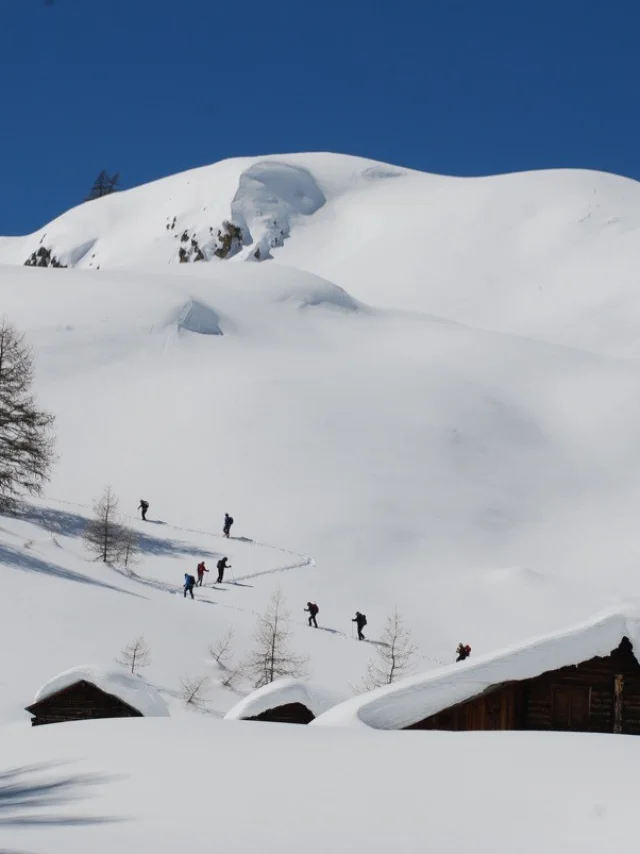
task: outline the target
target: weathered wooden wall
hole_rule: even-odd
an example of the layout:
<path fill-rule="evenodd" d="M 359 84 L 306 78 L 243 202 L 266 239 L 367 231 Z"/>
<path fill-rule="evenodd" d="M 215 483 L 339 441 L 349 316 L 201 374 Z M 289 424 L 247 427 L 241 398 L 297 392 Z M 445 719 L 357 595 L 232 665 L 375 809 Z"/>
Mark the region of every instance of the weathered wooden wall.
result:
<path fill-rule="evenodd" d="M 625 637 L 619 647 L 606 657 L 597 657 L 576 665 L 544 673 L 532 679 L 501 685 L 479 696 L 426 718 L 406 729 L 479 730 L 509 729 L 536 730 L 640 733 L 640 667 L 633 654 L 630 642 Z"/>
<path fill-rule="evenodd" d="M 90 683 L 83 681 L 79 682 L 31 706 L 26 710 L 35 716 L 32 720 L 32 726 L 78 720 L 129 717 L 142 717 L 141 713 L 116 697 L 102 691 Z"/>
<path fill-rule="evenodd" d="M 300 703 L 291 703 L 282 705 L 266 711 L 257 716 L 246 718 L 246 720 L 280 722 L 298 724 L 309 724 L 315 717 L 307 707 Z"/>

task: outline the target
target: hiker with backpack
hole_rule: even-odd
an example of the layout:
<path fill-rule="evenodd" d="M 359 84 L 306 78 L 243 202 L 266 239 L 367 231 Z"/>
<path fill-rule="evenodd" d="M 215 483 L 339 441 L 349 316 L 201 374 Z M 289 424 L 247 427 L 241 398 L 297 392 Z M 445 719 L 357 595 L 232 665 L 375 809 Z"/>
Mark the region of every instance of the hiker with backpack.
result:
<path fill-rule="evenodd" d="M 218 575 L 217 582 L 215 582 L 219 584 L 223 582 L 224 574 L 225 569 L 231 567 L 226 556 L 217 561 L 217 565 Z"/>
<path fill-rule="evenodd" d="M 456 649 L 457 655 L 456 662 L 463 661 L 469 657 L 471 651 L 471 647 L 467 644 L 460 643 Z"/>
<path fill-rule="evenodd" d="M 196 586 L 203 586 L 204 573 L 209 571 L 205 566 L 205 562 L 203 561 L 198 564 L 197 569 L 197 581 Z"/>
<path fill-rule="evenodd" d="M 195 584 L 196 580 L 194 576 L 189 574 L 185 574 L 184 579 L 184 598 L 186 598 L 188 593 L 190 593 L 192 599 L 194 599 L 194 595 L 193 591 Z"/>
<path fill-rule="evenodd" d="M 356 623 L 358 634 L 358 640 L 362 640 L 366 639 L 363 634 L 362 630 L 367 624 L 367 619 L 365 615 L 357 611 L 355 616 L 351 621 Z"/>
<path fill-rule="evenodd" d="M 234 523 L 234 519 L 227 513 L 225 513 L 223 532 L 223 535 L 227 538 L 229 538 L 230 534 L 231 527 Z"/>
<path fill-rule="evenodd" d="M 149 503 L 145 500 L 141 498 L 138 510 L 142 511 L 141 512 L 141 517 L 143 521 L 146 521 L 146 514 L 149 508 Z"/>
<path fill-rule="evenodd" d="M 319 611 L 319 607 L 314 603 L 308 602 L 307 607 L 303 610 L 309 613 L 308 624 L 311 628 L 312 625 L 318 629 L 318 626 L 316 618 Z"/>

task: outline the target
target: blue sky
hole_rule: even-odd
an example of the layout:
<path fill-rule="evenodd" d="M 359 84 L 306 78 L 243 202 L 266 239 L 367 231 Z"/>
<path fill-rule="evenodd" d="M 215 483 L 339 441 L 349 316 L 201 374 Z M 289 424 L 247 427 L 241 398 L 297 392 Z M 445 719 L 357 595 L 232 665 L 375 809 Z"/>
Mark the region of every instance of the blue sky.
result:
<path fill-rule="evenodd" d="M 310 150 L 342 151 L 429 171 L 463 175 L 568 166 L 602 169 L 640 178 L 640 56 L 638 52 L 639 0 L 298 0 L 259 2 L 255 0 L 48 0 L 0 0 L 0 235 L 30 232 L 82 199 L 99 170 L 120 171 L 126 187 L 229 156 Z"/>

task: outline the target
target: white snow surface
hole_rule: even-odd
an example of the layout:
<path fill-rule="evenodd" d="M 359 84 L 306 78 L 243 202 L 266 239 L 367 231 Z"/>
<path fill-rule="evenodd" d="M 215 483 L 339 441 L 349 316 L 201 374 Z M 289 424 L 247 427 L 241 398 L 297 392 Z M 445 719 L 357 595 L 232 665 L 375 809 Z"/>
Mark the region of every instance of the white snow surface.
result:
<path fill-rule="evenodd" d="M 212 720 L 195 716 L 187 724 L 174 718 L 91 721 L 34 728 L 16 724 L 0 729 L 3 769 L 15 770 L 15 782 L 28 792 L 39 784 L 67 778 L 68 787 L 53 791 L 55 801 L 29 799 L 20 810 L 7 803 L 3 807 L 2 845 L 10 850 L 64 854 L 108 854 L 133 851 L 244 854 L 263 851 L 296 854 L 303 848 L 310 854 L 351 854 L 355 851 L 454 854 L 599 854 L 632 850 L 637 830 L 637 787 L 640 741 L 637 737 L 562 733 L 389 733 Z M 49 823 L 36 821 L 44 813 Z"/>
<path fill-rule="evenodd" d="M 546 672 L 581 663 L 597 656 L 605 657 L 616 648 L 625 636 L 631 641 L 635 655 L 640 646 L 640 614 L 623 612 L 604 615 L 586 623 L 494 653 L 466 660 L 432 672 L 403 679 L 335 706 L 311 723 L 320 726 L 357 726 L 364 725 L 377 729 L 402 729 L 452 706 L 470 699 L 502 683 L 529 679 Z"/>
<path fill-rule="evenodd" d="M 34 704 L 51 696 L 81 681 L 85 681 L 105 692 L 118 698 L 147 717 L 158 717 L 169 716 L 169 709 L 160 694 L 139 675 L 130 673 L 123 670 L 105 669 L 91 665 L 73 667 L 51 679 L 37 691 L 33 701 Z"/>
<path fill-rule="evenodd" d="M 79 206 L 28 237 L 0 238 L 0 307 L 35 349 L 35 397 L 56 419 L 58 461 L 44 495 L 14 517 L 0 517 L 0 642 L 5 650 L 0 691 L 0 738 L 6 763 L 72 759 L 129 781 L 110 785 L 98 808 L 128 822 L 56 829 L 15 828 L 15 850 L 235 850 L 256 850 L 270 833 L 274 850 L 298 850 L 315 827 L 317 850 L 432 850 L 440 852 L 605 852 L 635 837 L 637 739 L 540 734 L 416 734 L 375 732 L 515 674 L 533 673 L 553 662 L 608 652 L 623 632 L 631 633 L 640 598 L 640 361 L 640 188 L 635 181 L 600 173 L 566 170 L 470 179 L 434 176 L 347 156 L 302 154 L 225 161 Z M 230 668 L 237 668 L 253 650 L 255 623 L 278 584 L 290 611 L 291 647 L 309 658 L 312 682 L 344 696 L 360 685 L 389 613 L 397 606 L 419 649 L 410 681 L 395 691 L 359 697 L 334 713 L 340 727 L 290 727 L 217 721 L 252 690 L 247 677 L 225 686 L 229 671 L 215 665 L 208 649 L 233 628 Z M 24 709 L 37 685 L 83 661 L 108 663 L 140 635 L 152 651 L 144 678 L 165 700 L 172 719 L 61 725 L 31 729 Z M 119 497 L 124 521 L 140 535 L 140 559 L 127 571 L 91 560 L 82 537 L 95 500 L 108 483 Z M 214 256 L 216 233 L 225 220 L 239 221 L 245 242 L 229 261 Z M 183 597 L 182 580 L 203 559 L 211 572 L 193 602 Z M 34 269 L 21 266 L 41 245 L 71 269 Z M 230 785 L 211 814 L 211 756 Z M 178 247 L 194 238 L 210 262 L 178 264 Z M 368 615 L 367 642 L 353 640 L 351 620 L 357 608 Z M 184 684 L 204 680 L 198 709 L 184 706 Z M 448 669 L 460 640 L 473 646 L 471 661 Z M 318 630 L 307 626 L 303 608 L 310 599 L 320 606 Z M 222 585 L 215 585 L 215 562 L 224 554 L 231 565 Z M 225 511 L 236 519 L 229 541 L 220 535 Z M 147 524 L 135 516 L 140 497 L 151 501 Z"/>
<path fill-rule="evenodd" d="M 241 700 L 225 715 L 225 719 L 238 720 L 256 716 L 282 705 L 297 703 L 304 705 L 317 717 L 345 699 L 337 693 L 304 681 L 290 677 L 278 679 L 256 690 Z"/>

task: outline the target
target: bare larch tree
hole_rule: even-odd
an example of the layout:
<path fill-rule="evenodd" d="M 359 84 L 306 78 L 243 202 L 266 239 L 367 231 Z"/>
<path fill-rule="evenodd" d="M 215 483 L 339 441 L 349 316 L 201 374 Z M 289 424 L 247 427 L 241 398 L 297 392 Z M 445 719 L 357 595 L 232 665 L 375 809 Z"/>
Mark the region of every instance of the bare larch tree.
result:
<path fill-rule="evenodd" d="M 106 563 L 118 563 L 123 561 L 131 547 L 131 536 L 127 527 L 121 524 L 118 506 L 118 500 L 109 486 L 107 486 L 101 498 L 93 504 L 94 518 L 90 520 L 85 531 L 84 538 L 86 547 L 100 560 Z"/>
<path fill-rule="evenodd" d="M 258 618 L 258 623 L 254 635 L 255 647 L 245 667 L 245 672 L 253 678 L 255 687 L 261 687 L 272 682 L 278 678 L 287 676 L 302 677 L 307 674 L 308 658 L 294 654 L 288 646 L 291 633 L 289 620 L 290 614 L 285 608 L 282 590 L 278 587 L 272 594 L 265 613 Z"/>
<path fill-rule="evenodd" d="M 233 654 L 232 647 L 235 633 L 233 627 L 230 627 L 225 634 L 218 638 L 209 648 L 209 652 L 211 656 L 222 669 L 227 669 L 227 665 Z"/>
<path fill-rule="evenodd" d="M 139 637 L 124 647 L 116 661 L 123 666 L 127 667 L 133 673 L 147 666 L 151 663 L 151 652 L 143 637 Z"/>
<path fill-rule="evenodd" d="M 48 481 L 54 458 L 53 415 L 39 409 L 31 392 L 33 381 L 33 356 L 22 335 L 7 321 L 2 319 L 0 323 L 0 510 L 7 512 L 15 510 L 19 497 L 25 494 L 36 495 L 41 493 L 43 485 Z"/>
<path fill-rule="evenodd" d="M 376 656 L 368 663 L 365 687 L 369 689 L 390 684 L 407 673 L 417 652 L 417 647 L 411 642 L 411 633 L 405 628 L 403 618 L 398 614 L 397 607 L 387 619 L 380 645 L 376 647 Z"/>
<path fill-rule="evenodd" d="M 188 677 L 181 680 L 182 694 L 182 701 L 187 705 L 199 709 L 204 708 L 206 701 L 205 696 L 209 681 L 207 677 Z"/>
<path fill-rule="evenodd" d="M 209 653 L 213 659 L 218 665 L 224 674 L 219 683 L 224 687 L 234 689 L 239 679 L 245 675 L 245 667 L 244 663 L 232 663 L 233 651 L 233 645 L 235 634 L 233 627 L 230 627 L 225 634 L 219 637 L 214 643 L 209 646 Z"/>

